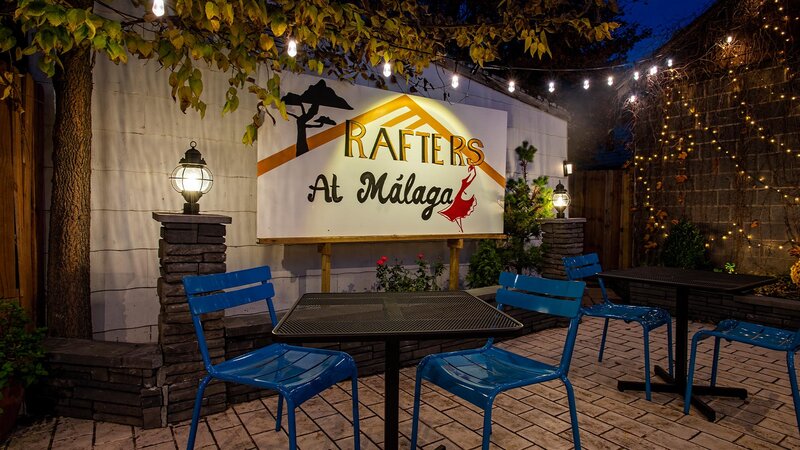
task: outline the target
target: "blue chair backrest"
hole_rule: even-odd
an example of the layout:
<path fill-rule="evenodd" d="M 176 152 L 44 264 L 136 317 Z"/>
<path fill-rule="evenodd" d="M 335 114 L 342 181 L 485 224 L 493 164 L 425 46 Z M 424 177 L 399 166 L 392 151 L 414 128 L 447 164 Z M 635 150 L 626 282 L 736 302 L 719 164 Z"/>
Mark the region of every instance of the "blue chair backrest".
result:
<path fill-rule="evenodd" d="M 182 279 L 199 344 L 200 350 L 207 370 L 211 371 L 211 364 L 200 315 L 261 301 L 266 301 L 272 325 L 278 323 L 272 299 L 274 295 L 274 286 L 268 281 L 272 278 L 269 266 L 263 266 L 254 268 L 231 272 L 215 274 L 194 276 L 187 276 Z"/>
<path fill-rule="evenodd" d="M 591 253 L 572 257 L 562 257 L 566 275 L 569 280 L 579 280 L 596 275 L 602 271 L 597 253 Z M 598 283 L 600 287 L 604 302 L 609 302 L 603 279 L 598 277 Z"/>
<path fill-rule="evenodd" d="M 500 283 L 502 288 L 498 290 L 496 300 L 500 309 L 505 305 L 524 309 L 541 313 L 560 316 L 571 319 L 560 364 L 561 371 L 566 375 L 568 372 L 579 324 L 581 303 L 585 286 L 583 281 L 564 281 L 519 275 L 503 271 L 500 276 Z"/>

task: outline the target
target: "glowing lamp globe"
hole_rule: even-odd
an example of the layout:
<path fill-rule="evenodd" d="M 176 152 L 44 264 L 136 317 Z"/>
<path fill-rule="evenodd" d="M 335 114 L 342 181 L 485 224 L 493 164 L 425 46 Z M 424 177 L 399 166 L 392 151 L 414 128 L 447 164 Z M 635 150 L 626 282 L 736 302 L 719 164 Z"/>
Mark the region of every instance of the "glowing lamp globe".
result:
<path fill-rule="evenodd" d="M 213 183 L 213 176 L 211 172 L 208 168 L 199 150 L 196 149 L 196 142 L 192 141 L 188 149 L 176 168 L 172 172 L 169 178 L 173 188 L 183 196 L 186 201 L 183 212 L 185 214 L 199 214 L 199 209 L 198 200 L 204 194 L 210 191 Z"/>
<path fill-rule="evenodd" d="M 554 207 L 557 212 L 557 218 L 565 218 L 564 212 L 569 205 L 571 201 L 571 199 L 567 191 L 560 181 L 553 192 L 552 202 Z"/>

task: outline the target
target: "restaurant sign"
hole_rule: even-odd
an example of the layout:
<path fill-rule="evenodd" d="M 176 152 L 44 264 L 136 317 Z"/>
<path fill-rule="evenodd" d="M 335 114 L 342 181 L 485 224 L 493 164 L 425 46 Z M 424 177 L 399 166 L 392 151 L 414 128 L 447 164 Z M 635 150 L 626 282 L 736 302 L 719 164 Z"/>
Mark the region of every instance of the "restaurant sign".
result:
<path fill-rule="evenodd" d="M 257 231 L 260 242 L 277 242 L 376 239 L 392 237 L 460 237 L 502 233 L 505 177 L 507 112 L 445 102 L 304 75 L 295 75 L 281 81 L 289 120 L 278 118 L 274 125 L 268 120 L 258 133 Z"/>

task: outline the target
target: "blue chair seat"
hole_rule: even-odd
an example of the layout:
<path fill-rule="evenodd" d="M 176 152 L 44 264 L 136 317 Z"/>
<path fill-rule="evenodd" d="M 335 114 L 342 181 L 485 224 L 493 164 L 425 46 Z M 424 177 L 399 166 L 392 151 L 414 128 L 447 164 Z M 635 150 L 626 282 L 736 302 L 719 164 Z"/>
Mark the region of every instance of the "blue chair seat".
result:
<path fill-rule="evenodd" d="M 482 408 L 502 390 L 511 388 L 515 385 L 523 386 L 559 378 L 558 367 L 526 358 L 496 347 L 486 347 L 472 351 L 445 353 L 431 356 L 428 361 L 428 368 L 423 377 L 439 386 L 447 386 L 451 392 Z"/>
<path fill-rule="evenodd" d="M 669 312 L 660 308 L 649 307 L 645 306 L 616 304 L 608 302 L 606 302 L 583 308 L 582 313 L 587 316 L 622 320 L 626 322 L 637 322 L 647 329 L 651 330 L 666 324 L 670 323 L 671 319 Z"/>
<path fill-rule="evenodd" d="M 497 306 L 501 311 L 505 305 L 569 319 L 569 326 L 560 359 L 560 363 L 556 366 L 522 356 L 493 346 L 493 339 L 489 339 L 483 348 L 428 355 L 421 360 L 417 369 L 412 420 L 411 449 L 416 450 L 418 445 L 421 389 L 423 381 L 432 383 L 484 409 L 482 450 L 489 450 L 492 424 L 492 405 L 497 395 L 507 390 L 556 379 L 563 381 L 567 395 L 574 446 L 577 450 L 581 449 L 576 407 L 573 388 L 567 376 L 580 320 L 580 309 L 585 283 L 537 278 L 503 272 L 500 276 L 501 289 L 497 291 Z"/>
<path fill-rule="evenodd" d="M 730 319 L 720 322 L 714 330 L 705 330 L 701 331 L 704 335 L 723 338 L 729 341 L 735 341 L 750 344 L 769 349 L 781 351 L 787 351 L 792 349 L 796 345 L 795 340 L 798 332 L 791 331 Z"/>
<path fill-rule="evenodd" d="M 352 373 L 351 362 L 344 353 L 325 350 L 292 346 L 284 344 L 273 344 L 273 345 L 246 353 L 213 366 L 212 376 L 219 379 L 279 391 L 283 396 L 293 398 L 298 404 L 314 396 L 319 392 L 320 386 L 330 386 L 343 379 L 349 378 Z"/>
<path fill-rule="evenodd" d="M 352 385 L 351 397 L 353 410 L 354 448 L 360 448 L 360 440 L 357 389 L 357 367 L 352 357 L 343 352 L 278 344 L 272 344 L 214 364 L 210 355 L 201 318 L 208 313 L 265 301 L 272 325 L 278 323 L 272 299 L 275 294 L 271 279 L 271 272 L 268 265 L 245 270 L 197 276 L 186 276 L 182 280 L 197 338 L 199 348 L 207 374 L 200 381 L 195 400 L 191 424 L 187 441 L 187 449 L 193 449 L 205 391 L 212 379 L 238 383 L 278 391 L 278 398 L 275 431 L 280 431 L 284 401 L 287 406 L 289 445 L 290 450 L 297 450 L 295 409 L 304 402 L 339 382 L 350 378 Z"/>
<path fill-rule="evenodd" d="M 716 386 L 720 345 L 721 339 L 738 342 L 772 350 L 786 352 L 786 362 L 793 400 L 797 425 L 800 430 L 800 394 L 795 367 L 795 354 L 800 348 L 800 330 L 792 331 L 731 319 L 721 321 L 713 330 L 706 329 L 698 331 L 692 338 L 691 351 L 684 402 L 684 413 L 689 414 L 691 403 L 697 348 L 700 341 L 713 337 L 715 342 L 712 360 L 710 386 Z"/>

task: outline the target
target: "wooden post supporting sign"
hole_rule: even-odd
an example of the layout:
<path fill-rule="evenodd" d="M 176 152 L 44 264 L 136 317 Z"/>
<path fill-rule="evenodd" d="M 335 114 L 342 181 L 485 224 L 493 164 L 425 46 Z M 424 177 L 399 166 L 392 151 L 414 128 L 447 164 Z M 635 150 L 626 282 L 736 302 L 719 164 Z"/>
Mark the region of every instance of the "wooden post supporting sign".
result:
<path fill-rule="evenodd" d="M 447 243 L 450 250 L 450 267 L 449 290 L 457 290 L 458 286 L 460 267 L 459 261 L 460 251 L 463 247 L 463 239 L 448 239 Z"/>
<path fill-rule="evenodd" d="M 318 245 L 318 251 L 321 255 L 321 292 L 330 292 L 331 286 L 331 263 L 332 245 L 330 242 L 324 243 Z"/>

